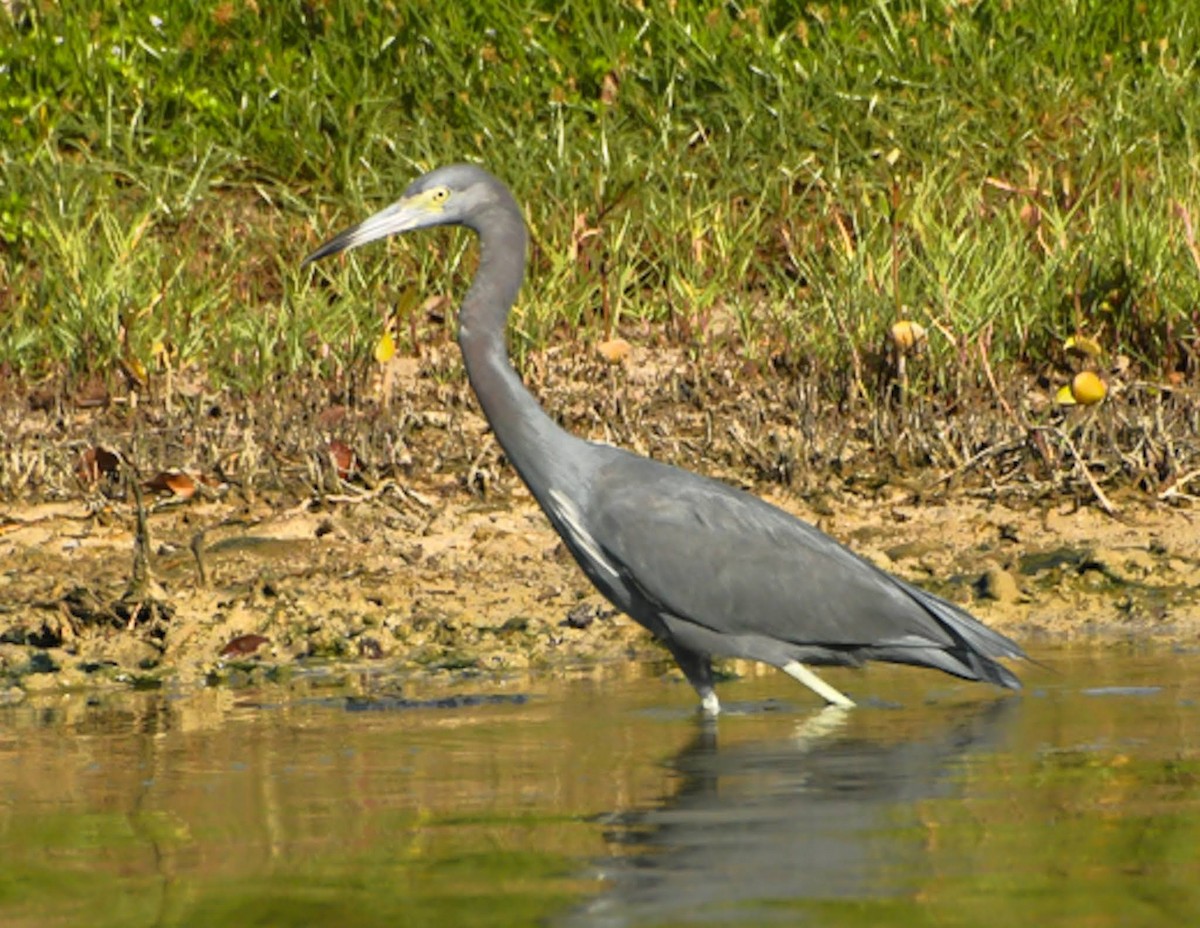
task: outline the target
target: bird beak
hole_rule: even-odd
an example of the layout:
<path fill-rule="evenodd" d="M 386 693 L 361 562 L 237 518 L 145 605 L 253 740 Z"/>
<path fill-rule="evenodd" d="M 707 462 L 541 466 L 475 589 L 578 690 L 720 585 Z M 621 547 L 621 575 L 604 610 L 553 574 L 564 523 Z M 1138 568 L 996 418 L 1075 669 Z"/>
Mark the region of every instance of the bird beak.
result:
<path fill-rule="evenodd" d="M 441 222 L 443 218 L 442 207 L 421 193 L 400 200 L 372 215 L 362 222 L 341 232 L 323 244 L 303 260 L 301 268 L 322 258 L 386 237 Z"/>

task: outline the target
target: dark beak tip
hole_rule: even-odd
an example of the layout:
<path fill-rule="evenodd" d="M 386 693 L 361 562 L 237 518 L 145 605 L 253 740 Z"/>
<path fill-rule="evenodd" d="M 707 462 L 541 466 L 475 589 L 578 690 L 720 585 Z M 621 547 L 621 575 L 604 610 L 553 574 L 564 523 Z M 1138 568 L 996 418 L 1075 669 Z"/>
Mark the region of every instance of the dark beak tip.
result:
<path fill-rule="evenodd" d="M 300 267 L 304 268 L 313 263 L 323 258 L 344 250 L 344 243 L 340 238 L 336 238 L 325 243 L 302 260 Z"/>

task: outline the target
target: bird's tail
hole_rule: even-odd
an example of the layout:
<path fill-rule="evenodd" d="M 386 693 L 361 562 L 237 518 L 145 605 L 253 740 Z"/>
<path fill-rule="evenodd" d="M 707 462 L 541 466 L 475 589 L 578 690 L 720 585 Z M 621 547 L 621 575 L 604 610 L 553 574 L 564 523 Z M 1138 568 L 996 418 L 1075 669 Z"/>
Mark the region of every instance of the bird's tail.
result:
<path fill-rule="evenodd" d="M 1029 660 L 1022 648 L 1013 640 L 987 627 L 961 608 L 933 594 L 900 581 L 901 588 L 928 612 L 956 642 L 958 646 L 943 649 L 925 648 L 912 649 L 923 653 L 910 655 L 915 659 L 900 662 L 934 666 L 959 677 L 990 682 L 1009 689 L 1021 689 L 1021 683 L 1015 675 L 995 659 L 1002 658 Z M 888 659 L 896 661 L 899 656 L 891 655 Z"/>
<path fill-rule="evenodd" d="M 1018 677 L 997 661 L 961 646 L 916 645 L 897 643 L 880 645 L 862 649 L 858 652 L 861 659 L 894 663 L 936 669 L 967 680 L 987 682 L 1009 689 L 1017 690 L 1023 687 Z"/>

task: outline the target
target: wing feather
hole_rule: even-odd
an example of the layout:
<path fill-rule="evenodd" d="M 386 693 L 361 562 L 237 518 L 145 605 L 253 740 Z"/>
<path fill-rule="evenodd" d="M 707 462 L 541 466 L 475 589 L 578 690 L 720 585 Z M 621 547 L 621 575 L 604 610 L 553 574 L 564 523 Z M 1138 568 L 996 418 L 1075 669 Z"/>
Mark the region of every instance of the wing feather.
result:
<path fill-rule="evenodd" d="M 719 482 L 643 458 L 620 455 L 596 472 L 586 508 L 591 534 L 629 579 L 665 612 L 723 635 L 760 635 L 802 646 L 879 649 L 974 648 L 989 656 L 1019 656 L 1019 648 L 951 604 L 894 578 L 861 558 L 809 524 L 752 495 Z"/>

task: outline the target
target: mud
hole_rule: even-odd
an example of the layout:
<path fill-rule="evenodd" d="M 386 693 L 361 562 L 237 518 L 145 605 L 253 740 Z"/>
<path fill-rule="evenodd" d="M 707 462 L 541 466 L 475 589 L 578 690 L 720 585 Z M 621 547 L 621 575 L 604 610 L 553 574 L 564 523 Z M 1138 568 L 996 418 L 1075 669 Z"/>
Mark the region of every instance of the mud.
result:
<path fill-rule="evenodd" d="M 99 404 L 66 385 L 0 401 L 0 690 L 19 700 L 28 692 L 106 686 L 250 682 L 328 667 L 342 674 L 364 666 L 438 675 L 565 667 L 665 655 L 647 634 L 594 593 L 498 450 L 463 379 L 457 349 L 448 341 L 359 380 L 292 386 L 241 399 L 176 372 L 171 388 L 142 397 L 110 387 Z M 879 403 L 831 402 L 823 371 L 719 369 L 652 341 L 618 363 L 572 359 L 567 349 L 526 357 L 524 378 L 563 427 L 748 487 L 819 526 L 881 566 L 953 599 L 1037 652 L 1039 642 L 1093 637 L 1099 640 L 1200 642 L 1200 537 L 1190 492 L 1199 456 L 1194 406 L 1174 394 L 1133 393 L 1084 412 L 1041 408 L 1028 384 L 1004 399 L 977 388 Z"/>
<path fill-rule="evenodd" d="M 148 517 L 153 550 L 151 584 L 139 594 L 130 592 L 135 544 L 133 521 L 111 510 L 94 513 L 82 501 L 8 508 L 0 541 L 0 671 L 10 698 L 67 688 L 279 680 L 298 669 L 329 665 L 343 671 L 366 665 L 437 674 L 545 668 L 653 657 L 660 652 L 647 634 L 594 593 L 527 494 L 518 489 L 502 504 L 435 496 L 389 484 L 357 499 L 306 503 L 281 512 L 267 505 L 233 507 L 226 502 L 195 502 L 160 508 Z M 1142 510 L 1117 521 L 1092 509 L 1060 505 L 1036 511 L 965 499 L 930 505 L 895 487 L 870 505 L 851 498 L 824 502 L 819 511 L 780 493 L 773 500 L 822 527 L 880 565 L 969 606 L 984 621 L 1019 638 L 1036 655 L 1040 642 L 1092 637 L 1107 641 L 1200 641 L 1200 539 L 1191 512 Z"/>

